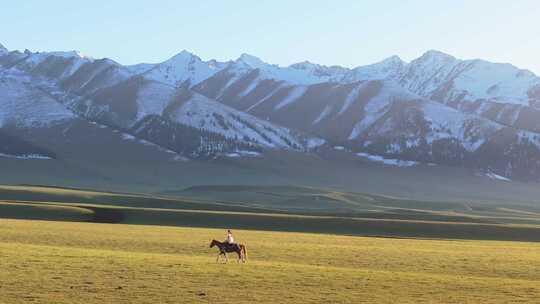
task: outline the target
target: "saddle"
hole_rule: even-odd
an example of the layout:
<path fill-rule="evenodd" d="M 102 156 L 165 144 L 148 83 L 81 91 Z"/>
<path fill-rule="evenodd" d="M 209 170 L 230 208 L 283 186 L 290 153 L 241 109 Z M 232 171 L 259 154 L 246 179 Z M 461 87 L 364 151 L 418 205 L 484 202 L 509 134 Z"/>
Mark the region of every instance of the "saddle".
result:
<path fill-rule="evenodd" d="M 228 251 L 238 251 L 240 250 L 240 246 L 236 243 L 225 243 L 225 249 Z"/>

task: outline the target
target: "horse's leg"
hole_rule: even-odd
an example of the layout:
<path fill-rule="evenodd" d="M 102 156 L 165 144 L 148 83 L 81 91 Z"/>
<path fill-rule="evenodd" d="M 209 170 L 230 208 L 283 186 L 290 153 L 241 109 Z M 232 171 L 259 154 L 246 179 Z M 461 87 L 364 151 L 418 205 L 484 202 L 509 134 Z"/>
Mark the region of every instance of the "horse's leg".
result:
<path fill-rule="evenodd" d="M 228 257 L 226 252 L 224 252 L 225 260 L 226 258 L 226 263 L 228 263 Z"/>
<path fill-rule="evenodd" d="M 245 264 L 247 257 L 247 255 L 246 250 L 244 245 L 241 245 L 240 248 L 240 252 L 243 264 L 244 262 Z"/>
<path fill-rule="evenodd" d="M 237 251 L 236 254 L 237 252 L 238 258 L 237 263 L 241 263 L 240 262 L 242 258 L 242 256 L 241 251 Z"/>
<path fill-rule="evenodd" d="M 220 255 L 221 257 L 221 252 L 219 253 L 218 254 L 216 259 L 216 263 L 220 262 L 219 261 Z"/>

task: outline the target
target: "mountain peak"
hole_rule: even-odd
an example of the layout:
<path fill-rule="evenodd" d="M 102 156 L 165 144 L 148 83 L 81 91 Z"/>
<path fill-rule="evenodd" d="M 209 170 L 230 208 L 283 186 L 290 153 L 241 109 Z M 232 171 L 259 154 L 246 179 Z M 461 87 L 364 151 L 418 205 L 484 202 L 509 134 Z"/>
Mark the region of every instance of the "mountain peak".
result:
<path fill-rule="evenodd" d="M 172 62 L 185 61 L 190 60 L 194 58 L 197 60 L 201 60 L 199 57 L 188 51 L 184 49 L 185 50 L 183 50 L 172 57 L 168 60 L 166 61 L 168 62 Z"/>
<path fill-rule="evenodd" d="M 352 70 L 343 77 L 342 81 L 347 82 L 355 82 L 361 80 L 393 79 L 397 77 L 405 66 L 407 64 L 399 57 L 394 55 L 376 63 L 371 64 L 357 67 Z"/>
<path fill-rule="evenodd" d="M 301 71 L 313 76 L 318 77 L 329 79 L 329 77 L 340 77 L 349 71 L 349 69 L 339 66 L 327 66 L 314 63 L 307 61 L 296 63 L 289 66 L 290 69 Z"/>
<path fill-rule="evenodd" d="M 68 58 L 78 58 L 85 59 L 83 58 L 90 59 L 92 58 L 87 56 L 86 56 L 80 52 L 75 50 L 71 51 L 67 51 L 51 52 L 45 53 L 53 56 Z"/>
<path fill-rule="evenodd" d="M 420 58 L 427 59 L 434 59 L 451 60 L 455 60 L 456 58 L 450 55 L 440 51 L 436 50 L 429 50 L 425 52 Z"/>
<path fill-rule="evenodd" d="M 182 51 L 177 54 L 177 56 L 194 56 L 194 54 L 189 51 L 185 49 L 182 50 Z"/>
<path fill-rule="evenodd" d="M 8 51 L 9 50 L 0 43 L 0 53 L 7 53 Z"/>
<path fill-rule="evenodd" d="M 244 53 L 237 59 L 237 62 L 241 62 L 253 68 L 260 68 L 260 67 L 268 65 L 268 64 L 263 61 L 260 58 Z"/>
<path fill-rule="evenodd" d="M 300 62 L 290 65 L 289 67 L 297 69 L 302 69 L 315 68 L 319 68 L 322 66 L 320 65 L 306 60 L 301 62 Z"/>
<path fill-rule="evenodd" d="M 380 63 L 396 64 L 403 64 L 404 62 L 399 56 L 395 55 L 393 55 L 381 61 Z"/>

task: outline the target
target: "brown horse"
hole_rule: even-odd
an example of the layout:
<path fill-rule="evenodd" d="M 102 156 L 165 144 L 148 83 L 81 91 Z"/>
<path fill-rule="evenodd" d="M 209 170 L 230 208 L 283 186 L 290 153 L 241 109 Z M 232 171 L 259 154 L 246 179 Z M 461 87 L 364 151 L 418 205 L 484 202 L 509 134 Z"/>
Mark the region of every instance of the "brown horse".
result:
<path fill-rule="evenodd" d="M 242 244 L 231 244 L 214 240 L 210 243 L 210 248 L 213 248 L 214 246 L 218 246 L 219 252 L 215 262 L 218 262 L 222 254 L 225 258 L 227 263 L 228 261 L 227 253 L 234 252 L 236 252 L 238 256 L 238 262 L 243 261 L 241 262 L 245 263 L 247 259 L 247 254 L 246 247 Z"/>

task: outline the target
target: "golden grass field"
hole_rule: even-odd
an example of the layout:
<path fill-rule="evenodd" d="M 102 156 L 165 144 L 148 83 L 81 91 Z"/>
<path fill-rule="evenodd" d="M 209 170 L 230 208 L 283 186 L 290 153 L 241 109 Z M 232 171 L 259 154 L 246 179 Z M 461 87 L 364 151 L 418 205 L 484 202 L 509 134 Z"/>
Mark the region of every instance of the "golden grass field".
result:
<path fill-rule="evenodd" d="M 216 250 L 207 247 L 211 239 L 224 237 L 224 230 L 131 225 L 15 220 L 0 220 L 0 303 L 293 303 L 540 303 L 540 244 L 520 242 L 434 240 L 375 238 L 277 232 L 235 231 L 238 241 L 247 244 L 249 260 L 247 264 L 238 264 L 232 259 L 228 265 L 215 263 Z"/>

